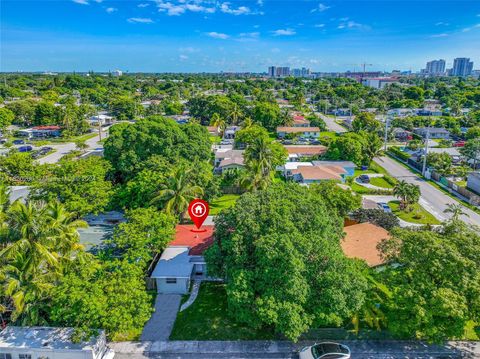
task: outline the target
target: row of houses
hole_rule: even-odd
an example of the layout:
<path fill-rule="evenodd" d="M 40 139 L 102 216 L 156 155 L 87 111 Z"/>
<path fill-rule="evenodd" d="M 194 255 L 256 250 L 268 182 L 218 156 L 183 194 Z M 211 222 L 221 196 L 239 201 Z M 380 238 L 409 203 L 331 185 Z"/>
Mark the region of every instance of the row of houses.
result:
<path fill-rule="evenodd" d="M 278 166 L 277 168 L 287 180 L 291 180 L 304 185 L 309 185 L 309 184 L 332 180 L 344 183 L 347 177 L 354 176 L 356 166 L 353 162 L 347 161 L 314 161 L 308 162 L 287 162 L 282 166 Z"/>

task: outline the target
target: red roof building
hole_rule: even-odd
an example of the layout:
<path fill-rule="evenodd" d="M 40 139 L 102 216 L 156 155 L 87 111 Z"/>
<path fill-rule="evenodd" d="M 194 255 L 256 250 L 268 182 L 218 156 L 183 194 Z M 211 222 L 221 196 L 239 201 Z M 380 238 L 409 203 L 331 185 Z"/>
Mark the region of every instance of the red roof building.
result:
<path fill-rule="evenodd" d="M 189 247 L 189 255 L 202 255 L 204 251 L 210 247 L 213 243 L 214 239 L 213 237 L 214 227 L 213 225 L 206 225 L 201 227 L 201 230 L 206 230 L 202 232 L 191 231 L 197 228 L 193 225 L 177 225 L 176 232 L 174 240 L 169 243 L 169 246 L 184 246 Z"/>

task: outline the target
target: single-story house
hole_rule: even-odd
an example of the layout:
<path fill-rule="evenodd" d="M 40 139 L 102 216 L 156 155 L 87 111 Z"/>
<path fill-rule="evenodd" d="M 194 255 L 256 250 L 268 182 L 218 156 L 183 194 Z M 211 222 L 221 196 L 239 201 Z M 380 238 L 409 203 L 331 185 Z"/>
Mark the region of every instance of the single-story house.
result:
<path fill-rule="evenodd" d="M 213 236 L 214 226 L 210 225 L 206 225 L 202 226 L 201 231 L 196 229 L 193 225 L 177 225 L 175 237 L 164 251 L 150 276 L 151 278 L 156 279 L 157 293 L 169 293 L 184 294 L 189 291 L 190 280 L 201 277 L 204 278 L 207 274 L 205 261 L 203 255 L 204 251 L 212 245 L 214 240 Z"/>
<path fill-rule="evenodd" d="M 99 115 L 91 116 L 88 121 L 91 126 L 103 126 L 108 125 L 113 123 L 114 119 L 113 117 L 105 114 L 97 114 Z"/>
<path fill-rule="evenodd" d="M 313 166 L 313 162 L 298 162 L 295 161 L 291 162 L 287 162 L 283 165 L 281 166 L 277 166 L 276 170 L 282 172 L 283 176 L 287 178 L 287 179 L 292 178 L 293 174 L 294 175 L 293 171 L 298 169 L 299 167 L 304 166 Z"/>
<path fill-rule="evenodd" d="M 434 139 L 449 139 L 450 135 L 449 131 L 448 131 L 444 128 L 426 127 L 422 127 L 424 128 L 418 128 L 413 131 L 416 134 L 422 137 L 422 138 L 426 138 L 427 136 L 427 131 L 429 134 L 429 138 Z"/>
<path fill-rule="evenodd" d="M 0 358 L 5 359 L 79 359 L 113 359 L 115 354 L 112 350 L 108 348 L 104 331 L 99 331 L 97 335 L 92 337 L 88 340 L 82 341 L 78 343 L 72 340 L 75 331 L 74 328 L 32 327 L 24 327 L 8 326 L 0 332 Z"/>
<path fill-rule="evenodd" d="M 298 115 L 294 115 L 293 118 L 293 126 L 296 127 L 310 127 L 310 121 L 307 120 L 303 117 L 305 116 Z"/>
<path fill-rule="evenodd" d="M 412 109 L 406 108 L 398 108 L 394 109 L 391 109 L 387 111 L 387 115 L 393 115 L 399 117 L 403 117 L 410 116 L 414 114 L 414 112 Z"/>
<path fill-rule="evenodd" d="M 228 158 L 221 161 L 217 168 L 219 172 L 222 172 L 226 170 L 233 169 L 241 169 L 245 167 L 244 161 L 243 157 L 235 157 L 231 158 Z"/>
<path fill-rule="evenodd" d="M 303 157 L 310 157 L 323 155 L 327 151 L 327 147 L 320 145 L 284 145 L 284 146 L 288 153 L 288 161 L 295 161 Z"/>
<path fill-rule="evenodd" d="M 308 138 L 318 138 L 320 135 L 320 129 L 317 127 L 277 127 L 277 134 L 279 138 L 285 138 L 287 135 L 292 134 L 297 134 L 303 137 Z"/>
<path fill-rule="evenodd" d="M 227 159 L 238 158 L 242 158 L 243 161 L 243 156 L 244 150 L 237 150 L 231 149 L 227 147 L 228 148 L 221 148 L 216 150 L 215 153 L 214 166 L 215 168 L 219 167 L 221 162 Z"/>
<path fill-rule="evenodd" d="M 215 126 L 206 126 L 207 129 L 210 135 L 215 136 L 217 136 L 220 132 L 220 131 L 219 127 Z"/>
<path fill-rule="evenodd" d="M 412 137 L 411 132 L 399 127 L 395 127 L 397 128 L 393 128 L 392 133 L 395 139 L 399 141 L 406 141 L 412 139 Z"/>
<path fill-rule="evenodd" d="M 346 256 L 352 258 L 357 258 L 365 260 L 370 267 L 375 267 L 384 264 L 384 260 L 381 256 L 378 246 L 382 241 L 382 240 L 391 238 L 388 231 L 381 227 L 375 225 L 371 223 L 366 222 L 344 227 L 345 236 L 341 243 L 342 249 Z"/>
<path fill-rule="evenodd" d="M 17 132 L 20 136 L 24 136 L 28 138 L 38 138 L 55 137 L 59 137 L 61 134 L 61 128 L 58 126 L 53 125 L 51 126 L 36 126 L 28 129 L 24 129 Z"/>
<path fill-rule="evenodd" d="M 234 139 L 235 137 L 236 132 L 240 130 L 242 128 L 239 126 L 230 126 L 225 129 L 223 138 L 226 139 Z"/>
<path fill-rule="evenodd" d="M 292 170 L 293 179 L 298 182 L 305 185 L 331 180 L 338 181 L 344 181 L 344 176 L 346 172 L 342 167 L 338 166 L 299 166 L 296 170 Z"/>
<path fill-rule="evenodd" d="M 355 168 L 357 167 L 353 162 L 349 161 L 312 161 L 313 165 L 316 166 L 337 166 L 341 167 L 346 171 L 346 175 L 344 176 L 354 176 Z"/>

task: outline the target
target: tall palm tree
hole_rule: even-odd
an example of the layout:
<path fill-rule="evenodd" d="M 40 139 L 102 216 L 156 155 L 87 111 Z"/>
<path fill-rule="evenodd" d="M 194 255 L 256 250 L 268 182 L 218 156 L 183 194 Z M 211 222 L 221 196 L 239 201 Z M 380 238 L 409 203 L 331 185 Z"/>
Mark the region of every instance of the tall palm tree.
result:
<path fill-rule="evenodd" d="M 249 162 L 256 161 L 255 165 L 263 176 L 268 176 L 273 168 L 274 153 L 273 153 L 268 139 L 264 137 L 258 137 L 245 151 L 245 160 L 248 167 Z"/>
<path fill-rule="evenodd" d="M 409 185 L 405 180 L 401 180 L 394 186 L 393 190 L 393 194 L 398 197 L 400 198 L 400 208 L 402 209 L 406 209 L 408 205 L 407 201 L 409 190 Z"/>
<path fill-rule="evenodd" d="M 241 112 L 239 107 L 235 102 L 234 105 L 231 111 L 228 115 L 228 117 L 232 120 L 232 124 L 236 125 L 237 124 L 239 123 L 239 118 L 242 116 L 242 112 Z"/>
<path fill-rule="evenodd" d="M 463 205 L 451 203 L 447 205 L 448 208 L 444 210 L 444 213 L 450 213 L 452 214 L 451 219 L 453 221 L 458 221 L 461 216 L 467 216 L 468 218 L 468 214 L 464 211 Z"/>
<path fill-rule="evenodd" d="M 220 129 L 220 134 L 222 138 L 224 133 L 224 132 L 226 128 L 226 123 L 224 119 L 220 117 L 221 116 L 217 113 L 214 113 L 212 116 L 210 124 Z"/>
<path fill-rule="evenodd" d="M 242 123 L 242 128 L 245 129 L 251 128 L 254 124 L 253 119 L 252 121 L 251 117 L 246 117 Z"/>
<path fill-rule="evenodd" d="M 196 197 L 203 195 L 204 192 L 202 188 L 196 185 L 191 185 L 189 178 L 192 170 L 186 170 L 183 168 L 178 168 L 174 175 L 168 178 L 167 183 L 162 185 L 160 189 L 150 203 L 160 203 L 166 212 L 177 216 L 183 214 L 187 209 L 190 201 Z"/>
<path fill-rule="evenodd" d="M 252 160 L 246 165 L 246 170 L 242 172 L 242 175 L 239 180 L 239 185 L 248 191 L 254 191 L 263 189 L 267 188 L 271 181 L 271 173 L 265 174 L 261 165 L 258 161 Z"/>

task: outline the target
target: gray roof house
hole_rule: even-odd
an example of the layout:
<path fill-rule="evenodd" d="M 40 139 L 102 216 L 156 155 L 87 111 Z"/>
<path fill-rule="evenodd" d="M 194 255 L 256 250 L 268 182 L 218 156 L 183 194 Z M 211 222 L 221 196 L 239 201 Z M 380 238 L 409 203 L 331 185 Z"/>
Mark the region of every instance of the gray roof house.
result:
<path fill-rule="evenodd" d="M 444 128 L 426 127 L 422 127 L 424 128 L 418 128 L 413 131 L 416 134 L 422 137 L 422 138 L 426 138 L 427 134 L 428 131 L 429 134 L 429 138 L 434 139 L 449 139 L 450 135 L 449 131 L 448 131 Z"/>

